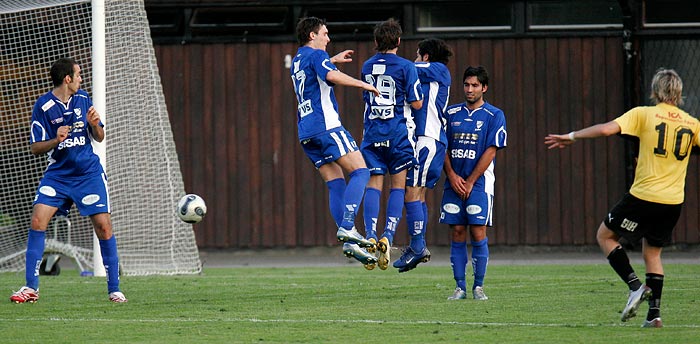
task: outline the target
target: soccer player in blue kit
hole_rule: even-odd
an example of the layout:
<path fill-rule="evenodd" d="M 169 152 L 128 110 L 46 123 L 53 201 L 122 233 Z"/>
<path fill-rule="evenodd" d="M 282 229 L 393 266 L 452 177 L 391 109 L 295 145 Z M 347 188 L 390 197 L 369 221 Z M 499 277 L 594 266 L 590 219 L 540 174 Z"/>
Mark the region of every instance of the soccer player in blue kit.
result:
<path fill-rule="evenodd" d="M 105 135 L 103 124 L 87 93 L 79 88 L 82 81 L 80 65 L 71 58 L 61 58 L 52 65 L 50 73 L 54 88 L 36 101 L 32 113 L 30 148 L 33 154 L 47 154 L 49 163 L 41 180 L 34 200 L 26 252 L 26 285 L 11 295 L 10 300 L 15 303 L 36 302 L 39 297 L 39 269 L 45 247 L 45 232 L 54 214 L 67 215 L 74 203 L 82 216 L 89 216 L 99 241 L 102 258 L 107 276 L 107 287 L 110 301 L 117 303 L 128 302 L 119 287 L 119 262 L 116 239 L 113 233 L 110 212 L 107 178 L 98 156 L 94 153 L 91 141 L 101 142 Z"/>
<path fill-rule="evenodd" d="M 305 153 L 319 171 L 329 190 L 329 199 L 331 214 L 338 228 L 336 235 L 339 241 L 344 241 L 343 254 L 354 258 L 364 264 L 375 264 L 377 259 L 362 247 L 374 248 L 374 244 L 363 237 L 355 228 L 354 224 L 357 208 L 363 199 L 364 191 L 370 175 L 356 142 L 347 130 L 342 126 L 333 89 L 333 85 L 355 86 L 377 96 L 378 92 L 374 86 L 349 76 L 336 68 L 335 63 L 350 62 L 353 51 L 346 50 L 332 57 L 326 52 L 326 47 L 330 40 L 325 21 L 315 17 L 301 18 L 296 29 L 297 38 L 300 46 L 292 62 L 291 76 L 298 103 L 298 136 Z M 350 174 L 346 185 L 344 170 Z"/>
<path fill-rule="evenodd" d="M 465 273 L 468 260 L 466 242 L 468 225 L 472 252 L 472 264 L 474 276 L 472 294 L 475 300 L 488 300 L 483 290 L 483 283 L 489 258 L 488 241 L 485 228 L 492 225 L 492 217 L 494 190 L 494 172 L 496 151 L 506 147 L 507 136 L 505 116 L 502 111 L 484 100 L 483 95 L 487 92 L 489 79 L 487 70 L 481 66 L 476 67 L 468 66 L 463 75 L 463 83 L 466 102 L 448 107 L 447 150 L 444 167 L 447 176 L 444 189 L 440 222 L 451 225 L 451 247 L 450 258 L 454 277 L 457 286 L 449 300 L 466 299 L 466 282 Z"/>
<path fill-rule="evenodd" d="M 417 163 L 415 156 L 415 125 L 410 108 L 421 109 L 423 98 L 423 93 L 414 63 L 397 55 L 402 29 L 397 20 L 391 19 L 378 24 L 373 31 L 377 53 L 363 64 L 362 79 L 379 89 L 379 95 L 362 92 L 365 103 L 364 126 L 364 135 L 361 146 L 362 154 L 369 168 L 371 175 L 365 196 L 364 207 L 365 230 L 367 238 L 376 244 L 379 253 L 377 265 L 383 270 L 387 269 L 390 258 L 390 249 L 398 223 L 402 215 L 405 192 L 407 170 Z M 377 225 L 381 192 L 386 172 L 391 175 L 391 188 L 386 211 L 386 224 L 381 238 L 377 241 Z M 374 264 L 364 265 L 368 269 L 374 269 Z"/>
<path fill-rule="evenodd" d="M 443 40 L 435 38 L 428 38 L 419 42 L 415 63 L 425 99 L 421 108 L 413 111 L 414 120 L 416 125 L 416 152 L 419 163 L 412 169 L 408 170 L 405 200 L 406 216 L 410 238 L 410 245 L 406 249 L 400 259 L 394 262 L 393 266 L 403 272 L 413 269 L 420 263 L 430 261 L 430 251 L 426 248 L 425 238 L 428 220 L 428 209 L 425 198 L 427 188 L 432 189 L 437 184 L 442 172 L 447 142 L 445 131 L 447 121 L 445 111 L 448 104 L 451 75 L 446 65 L 452 55 L 451 49 Z"/>

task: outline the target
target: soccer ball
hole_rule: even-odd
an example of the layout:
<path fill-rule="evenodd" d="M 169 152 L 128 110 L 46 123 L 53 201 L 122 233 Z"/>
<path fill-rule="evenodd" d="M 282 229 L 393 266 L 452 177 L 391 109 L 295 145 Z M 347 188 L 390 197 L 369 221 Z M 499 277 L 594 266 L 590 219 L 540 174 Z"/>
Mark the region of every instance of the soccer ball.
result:
<path fill-rule="evenodd" d="M 197 223 L 201 221 L 207 212 L 207 208 L 205 203 L 203 199 L 199 196 L 195 194 L 187 194 L 180 199 L 177 206 L 177 214 L 181 220 L 187 223 Z"/>

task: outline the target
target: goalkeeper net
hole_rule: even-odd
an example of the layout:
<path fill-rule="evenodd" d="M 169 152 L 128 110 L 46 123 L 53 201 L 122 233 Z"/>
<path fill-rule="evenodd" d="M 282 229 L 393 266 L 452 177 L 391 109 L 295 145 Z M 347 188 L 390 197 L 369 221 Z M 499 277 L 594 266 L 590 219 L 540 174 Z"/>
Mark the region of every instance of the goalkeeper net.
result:
<path fill-rule="evenodd" d="M 121 270 L 124 275 L 184 274 L 201 272 L 201 264 L 192 226 L 180 221 L 174 213 L 177 201 L 185 192 L 145 12 L 142 0 L 119 1 L 105 0 L 106 108 L 103 115 L 106 134 L 106 170 L 109 180 L 113 228 L 118 242 Z M 26 243 L 31 213 L 31 206 L 38 182 L 47 164 L 46 155 L 34 156 L 29 151 L 29 128 L 33 104 L 38 97 L 52 88 L 49 72 L 51 64 L 61 57 L 72 57 L 81 65 L 84 89 L 92 95 L 92 7 L 90 1 L 46 0 L 21 1 L 0 0 L 0 186 L 0 271 L 24 271 Z M 74 206 L 69 218 L 54 218 L 47 229 L 46 252 L 55 252 L 74 258 L 81 269 L 93 269 L 93 230 L 89 218 L 80 216 Z"/>

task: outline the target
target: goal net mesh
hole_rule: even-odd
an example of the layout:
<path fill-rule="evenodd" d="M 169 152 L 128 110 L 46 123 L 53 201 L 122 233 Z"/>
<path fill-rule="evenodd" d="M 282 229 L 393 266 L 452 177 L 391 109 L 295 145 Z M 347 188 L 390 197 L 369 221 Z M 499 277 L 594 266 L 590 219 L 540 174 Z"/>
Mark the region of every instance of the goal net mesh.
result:
<path fill-rule="evenodd" d="M 123 275 L 186 274 L 201 272 L 201 263 L 192 227 L 175 217 L 175 205 L 185 191 L 162 89 L 143 0 L 116 1 L 105 0 L 106 92 L 106 108 L 103 115 L 106 134 L 106 170 L 109 180 L 113 228 L 118 242 L 121 270 Z M 24 267 L 27 235 L 30 224 L 31 206 L 39 180 L 47 164 L 46 155 L 34 156 L 29 151 L 30 120 L 33 104 L 39 96 L 52 88 L 49 72 L 51 64 L 61 57 L 72 57 L 81 65 L 83 80 L 82 88 L 92 95 L 92 27 L 92 9 L 90 1 L 46 0 L 22 1 L 0 0 L 0 271 L 23 271 Z M 89 218 L 80 216 L 74 205 L 68 218 L 54 218 L 47 229 L 46 252 L 59 253 L 74 259 L 82 270 L 93 270 L 93 231 Z"/>

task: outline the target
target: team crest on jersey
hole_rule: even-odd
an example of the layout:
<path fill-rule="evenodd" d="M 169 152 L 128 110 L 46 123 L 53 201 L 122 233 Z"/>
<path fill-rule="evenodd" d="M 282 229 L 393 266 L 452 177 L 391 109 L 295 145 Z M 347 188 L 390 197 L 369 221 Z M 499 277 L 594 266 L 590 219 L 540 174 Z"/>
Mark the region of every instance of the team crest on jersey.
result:
<path fill-rule="evenodd" d="M 75 115 L 76 113 L 76 118 L 82 118 L 82 113 L 80 112 L 82 112 L 80 108 L 75 108 L 74 111 Z"/>
<path fill-rule="evenodd" d="M 484 122 L 479 120 L 478 122 L 477 120 L 476 126 L 476 130 L 481 130 L 482 125 L 483 127 Z"/>

